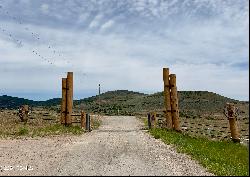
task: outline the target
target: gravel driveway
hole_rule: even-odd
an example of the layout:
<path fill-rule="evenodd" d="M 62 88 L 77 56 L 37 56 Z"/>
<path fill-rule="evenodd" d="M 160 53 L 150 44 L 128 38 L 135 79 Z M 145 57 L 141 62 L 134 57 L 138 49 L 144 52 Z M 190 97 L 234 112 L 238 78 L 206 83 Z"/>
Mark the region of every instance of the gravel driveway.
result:
<path fill-rule="evenodd" d="M 103 117 L 103 122 L 99 129 L 85 134 L 78 137 L 74 136 L 56 137 L 19 140 L 0 140 L 0 162 L 1 170 L 0 175 L 113 175 L 120 175 L 157 175 L 161 176 L 178 175 L 188 175 L 192 176 L 211 175 L 213 174 L 206 172 L 206 170 L 188 156 L 184 154 L 177 153 L 174 148 L 150 136 L 145 130 L 140 130 L 143 126 L 139 120 L 132 116 L 113 116 L 109 117 Z"/>

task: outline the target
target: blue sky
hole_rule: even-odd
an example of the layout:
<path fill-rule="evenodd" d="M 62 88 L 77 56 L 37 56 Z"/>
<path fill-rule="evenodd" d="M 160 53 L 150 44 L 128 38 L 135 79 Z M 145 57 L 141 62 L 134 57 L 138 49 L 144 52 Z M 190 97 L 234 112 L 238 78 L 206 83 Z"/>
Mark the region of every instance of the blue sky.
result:
<path fill-rule="evenodd" d="M 243 0 L 108 0 L 0 0 L 0 72 L 1 76 L 0 89 L 0 95 L 4 94 L 28 98 L 36 100 L 43 100 L 61 96 L 61 78 L 66 76 L 67 71 L 74 71 L 74 98 L 78 99 L 98 94 L 98 84 L 101 84 L 102 92 L 110 90 L 124 89 L 148 93 L 154 93 L 163 90 L 162 71 L 163 66 L 170 68 L 170 73 L 177 74 L 177 90 L 204 90 L 214 92 L 232 98 L 240 100 L 249 100 L 249 0 Z"/>

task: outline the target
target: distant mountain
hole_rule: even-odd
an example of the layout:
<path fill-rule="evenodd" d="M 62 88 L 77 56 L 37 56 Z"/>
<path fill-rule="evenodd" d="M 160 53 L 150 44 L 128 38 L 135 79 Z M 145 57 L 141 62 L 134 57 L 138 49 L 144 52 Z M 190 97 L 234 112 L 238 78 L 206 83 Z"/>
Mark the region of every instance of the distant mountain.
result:
<path fill-rule="evenodd" d="M 18 106 L 25 104 L 29 105 L 33 105 L 38 104 L 35 101 L 22 98 L 15 97 L 4 95 L 2 96 L 0 96 L 0 108 L 8 108 L 8 109 L 20 107 Z"/>
<path fill-rule="evenodd" d="M 54 106 L 60 104 L 61 98 L 56 98 L 50 99 L 46 101 L 35 101 L 27 99 L 15 97 L 5 95 L 1 95 L 3 96 L 0 96 L 0 108 L 16 109 L 17 108 L 21 106 L 26 104 L 30 106 Z"/>
<path fill-rule="evenodd" d="M 164 107 L 164 101 L 163 92 L 159 92 L 154 94 L 147 94 L 125 90 L 117 90 L 113 91 L 110 91 L 103 93 L 99 96 L 98 95 L 83 99 L 78 100 L 74 100 L 74 110 L 78 112 L 78 111 L 83 110 L 87 112 L 98 113 L 96 112 L 102 113 L 108 115 L 115 115 L 119 113 L 121 115 L 126 115 L 145 114 L 150 111 L 155 111 L 163 113 Z M 206 91 L 179 91 L 178 94 L 180 114 L 186 116 L 190 116 L 194 115 L 197 116 L 207 114 L 215 114 L 219 113 L 221 114 L 226 103 L 227 102 L 233 102 L 239 107 L 242 114 L 249 116 L 249 102 L 244 101 L 240 101 L 225 97 L 215 93 Z M 23 104 L 27 104 L 31 106 L 44 106 L 49 107 L 56 106 L 58 111 L 60 108 L 61 98 L 55 98 L 45 101 L 36 101 L 15 97 L 14 97 L 4 95 L 0 97 L 0 108 L 16 108 Z"/>

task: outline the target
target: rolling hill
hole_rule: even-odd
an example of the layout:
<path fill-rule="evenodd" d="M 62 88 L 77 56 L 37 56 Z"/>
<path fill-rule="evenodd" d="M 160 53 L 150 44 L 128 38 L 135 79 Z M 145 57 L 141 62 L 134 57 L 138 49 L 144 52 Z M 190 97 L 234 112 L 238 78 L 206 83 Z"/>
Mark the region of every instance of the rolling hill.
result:
<path fill-rule="evenodd" d="M 117 90 L 113 91 L 110 91 L 103 93 L 99 96 L 94 96 L 78 100 L 74 100 L 74 111 L 79 112 L 80 110 L 84 110 L 87 112 L 97 113 L 97 112 L 108 115 L 130 115 L 145 114 L 150 111 L 155 111 L 159 113 L 163 113 L 164 107 L 163 96 L 163 92 L 160 92 L 152 94 L 147 94 L 125 90 Z M 240 101 L 228 98 L 212 92 L 204 91 L 178 91 L 179 104 L 180 112 L 181 116 L 196 116 L 217 114 L 221 114 L 226 103 L 227 102 L 231 102 L 235 103 L 237 107 L 239 107 L 241 114 L 247 117 L 249 116 L 249 102 Z M 31 106 L 38 106 L 53 107 L 60 111 L 60 98 L 56 98 L 45 101 L 36 101 L 4 95 L 0 97 L 0 108 L 16 109 L 18 107 L 23 104 L 27 104 Z"/>
<path fill-rule="evenodd" d="M 95 96 L 77 101 L 75 104 L 75 108 L 81 109 L 90 112 L 98 112 L 103 113 L 109 115 L 117 115 L 115 114 L 127 115 L 144 114 L 150 111 L 154 111 L 161 112 L 164 110 L 163 92 L 159 92 L 154 94 L 149 95 L 141 93 L 124 90 L 120 90 L 116 91 L 112 91 L 104 93 L 100 95 L 100 109 L 99 106 L 99 97 Z M 236 104 L 240 109 L 241 113 L 248 117 L 249 113 L 249 102 L 245 102 L 232 99 L 228 98 L 212 92 L 202 91 L 179 91 L 178 93 L 180 112 L 183 115 L 188 115 L 190 116 L 195 115 L 197 116 L 207 114 L 211 114 L 222 113 L 224 107 L 227 102 L 232 102 Z"/>
<path fill-rule="evenodd" d="M 3 109 L 7 108 L 8 109 L 15 109 L 22 105 L 26 105 L 25 104 L 32 106 L 55 106 L 59 104 L 60 104 L 61 98 L 56 98 L 50 99 L 46 101 L 35 101 L 27 99 L 16 97 L 9 96 L 5 95 L 1 95 L 3 96 L 0 96 L 0 108 Z"/>

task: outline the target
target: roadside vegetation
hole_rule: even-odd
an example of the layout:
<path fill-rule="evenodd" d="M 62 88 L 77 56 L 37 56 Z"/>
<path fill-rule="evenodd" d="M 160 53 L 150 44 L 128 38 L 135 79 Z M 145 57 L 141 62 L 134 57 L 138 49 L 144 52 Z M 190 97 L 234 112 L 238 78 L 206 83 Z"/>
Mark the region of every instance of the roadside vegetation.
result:
<path fill-rule="evenodd" d="M 43 137 L 44 136 L 55 135 L 68 134 L 79 135 L 83 133 L 84 131 L 78 126 L 66 126 L 59 124 L 55 124 L 53 125 L 49 125 L 45 127 L 43 127 L 36 129 L 30 128 L 29 126 L 25 126 L 20 128 L 19 131 L 17 131 L 16 135 L 25 135 L 33 137 L 39 136 Z M 24 132 L 26 133 L 22 134 L 23 130 L 25 130 Z"/>
<path fill-rule="evenodd" d="M 60 116 L 60 115 L 55 112 L 51 112 L 50 115 L 46 115 L 46 117 L 43 116 L 43 113 L 39 112 L 33 112 L 29 119 L 27 123 L 21 122 L 15 112 L 16 111 L 10 110 L 5 110 L 7 111 L 2 111 L 0 114 L 0 138 L 11 138 L 34 137 L 40 137 L 58 135 L 80 135 L 84 133 L 85 129 L 80 127 L 80 123 L 73 123 L 72 125 L 68 126 L 61 125 L 59 120 Z M 96 129 L 100 126 L 101 122 L 101 119 L 97 117 L 92 117 L 91 120 L 91 130 Z"/>
<path fill-rule="evenodd" d="M 33 126 L 27 124 L 25 125 L 21 125 L 15 128 L 14 130 L 8 131 L 1 130 L 0 135 L 1 138 L 6 138 L 10 137 L 11 138 L 30 137 L 41 137 L 55 135 L 67 135 L 65 134 L 79 135 L 83 133 L 85 131 L 78 126 L 66 126 L 59 124 L 53 124 L 42 127 L 39 127 L 37 128 Z"/>
<path fill-rule="evenodd" d="M 181 153 L 185 153 L 189 155 L 196 160 L 202 165 L 210 172 L 220 176 L 249 176 L 249 146 L 245 146 L 240 144 L 231 142 L 230 140 L 226 141 L 215 141 L 204 138 L 199 137 L 193 137 L 179 133 L 171 130 L 161 129 L 159 128 L 149 129 L 150 134 L 154 136 L 157 139 L 161 139 L 164 143 L 173 145 L 176 147 L 177 151 Z"/>

